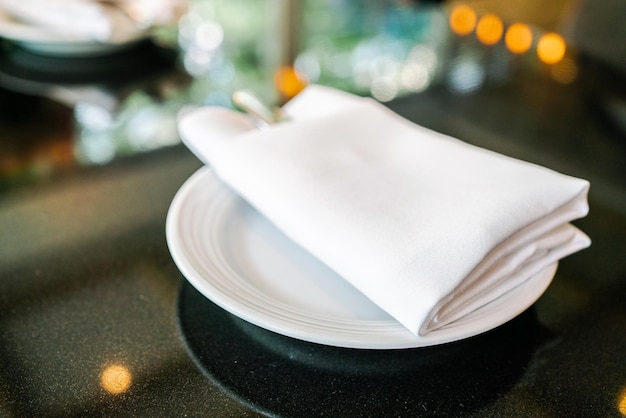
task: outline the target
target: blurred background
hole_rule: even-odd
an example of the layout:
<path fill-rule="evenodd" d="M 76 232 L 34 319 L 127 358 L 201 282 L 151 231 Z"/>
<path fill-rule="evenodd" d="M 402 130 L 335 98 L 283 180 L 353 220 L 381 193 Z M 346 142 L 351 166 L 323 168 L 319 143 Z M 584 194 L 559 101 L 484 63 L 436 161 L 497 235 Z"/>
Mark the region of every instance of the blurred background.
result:
<path fill-rule="evenodd" d="M 279 106 L 311 82 L 331 86 L 386 102 L 435 93 L 461 106 L 464 97 L 490 92 L 502 92 L 531 107 L 558 100 L 552 111 L 568 112 L 572 100 L 593 103 L 593 109 L 622 135 L 625 123 L 624 78 L 626 71 L 626 1 L 555 0 L 550 2 L 486 0 L 482 1 L 310 0 L 190 0 L 188 8 L 174 24 L 152 30 L 150 44 L 106 56 L 67 57 L 30 50 L 27 45 L 5 37 L 0 52 L 0 190 L 6 191 L 68 171 L 77 166 L 104 164 L 118 158 L 178 144 L 175 116 L 183 107 L 209 105 L 232 106 L 231 95 L 236 89 L 248 88 L 268 103 Z M 27 121 L 37 112 L 45 114 L 46 125 L 30 126 Z"/>

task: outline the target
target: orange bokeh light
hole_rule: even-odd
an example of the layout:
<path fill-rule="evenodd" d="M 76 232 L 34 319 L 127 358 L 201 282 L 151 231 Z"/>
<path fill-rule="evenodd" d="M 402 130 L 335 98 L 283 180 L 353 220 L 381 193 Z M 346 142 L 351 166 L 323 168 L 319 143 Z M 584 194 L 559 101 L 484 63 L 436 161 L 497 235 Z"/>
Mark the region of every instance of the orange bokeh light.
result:
<path fill-rule="evenodd" d="M 564 58 L 566 50 L 566 46 L 565 42 L 561 36 L 555 33 L 547 33 L 540 38 L 537 45 L 537 53 L 541 61 L 547 64 L 555 64 L 559 62 Z"/>
<path fill-rule="evenodd" d="M 132 378 L 130 371 L 124 365 L 114 364 L 105 368 L 101 374 L 100 379 L 101 386 L 108 392 L 112 394 L 119 394 L 128 390 L 131 384 Z"/>
<path fill-rule="evenodd" d="M 623 388 L 618 396 L 617 404 L 618 410 L 623 416 L 626 416 L 626 388 Z"/>
<path fill-rule="evenodd" d="M 458 35 L 467 35 L 471 33 L 474 29 L 476 25 L 477 17 L 475 11 L 471 7 L 464 5 L 459 5 L 454 7 L 450 14 L 449 21 L 450 27 L 452 31 Z"/>
<path fill-rule="evenodd" d="M 476 36 L 483 44 L 490 45 L 496 44 L 502 37 L 503 31 L 504 26 L 500 18 L 495 15 L 491 14 L 487 14 L 480 18 L 476 27 Z"/>
<path fill-rule="evenodd" d="M 510 52 L 517 54 L 521 54 L 531 49 L 533 37 L 531 29 L 528 25 L 521 23 L 515 23 L 508 28 L 505 37 L 505 43 Z"/>
<path fill-rule="evenodd" d="M 293 67 L 285 66 L 287 67 L 281 67 L 276 73 L 274 79 L 275 85 L 278 91 L 284 99 L 289 99 L 295 96 L 307 86 L 307 82 L 305 78 L 298 73 Z"/>

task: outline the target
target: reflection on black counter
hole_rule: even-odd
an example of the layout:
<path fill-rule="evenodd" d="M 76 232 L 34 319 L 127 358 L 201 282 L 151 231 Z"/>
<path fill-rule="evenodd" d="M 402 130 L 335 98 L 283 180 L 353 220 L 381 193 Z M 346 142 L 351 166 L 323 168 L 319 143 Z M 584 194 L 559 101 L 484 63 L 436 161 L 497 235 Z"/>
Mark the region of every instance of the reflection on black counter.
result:
<path fill-rule="evenodd" d="M 188 83 L 188 77 L 176 70 L 177 52 L 173 49 L 145 41 L 116 53 L 104 56 L 76 57 L 46 56 L 15 46 L 7 46 L 0 55 L 0 190 L 6 191 L 35 182 L 49 179 L 59 174 L 74 170 L 79 166 L 105 163 L 116 157 L 178 143 L 177 133 L 171 129 L 163 129 L 163 124 L 171 124 L 181 104 L 167 95 L 173 90 L 180 89 Z"/>
<path fill-rule="evenodd" d="M 521 377 L 534 353 L 552 340 L 551 333 L 540 325 L 532 308 L 508 323 L 487 333 L 462 341 L 431 347 L 403 350 L 361 350 L 326 346 L 293 339 L 255 326 L 228 313 L 209 301 L 189 284 L 185 283 L 180 290 L 178 302 L 179 327 L 190 354 L 204 372 L 227 392 L 265 413 L 283 416 L 343 416 L 354 415 L 377 416 L 401 416 L 405 414 L 424 416 L 457 416 L 480 409 L 506 393 Z"/>
<path fill-rule="evenodd" d="M 29 51 L 18 46 L 10 47 L 0 56 L 0 83 L 6 88 L 16 87 L 15 83 L 19 81 L 24 83 L 31 82 L 71 85 L 90 84 L 88 83 L 119 85 L 130 82 L 139 77 L 147 77 L 155 73 L 161 73 L 165 70 L 173 68 L 175 56 L 172 50 L 161 48 L 149 41 L 145 41 L 129 49 L 113 54 L 100 56 L 80 57 L 48 56 Z"/>
<path fill-rule="evenodd" d="M 25 95 L 6 90 L 0 87 L 0 192 L 5 192 L 36 181 L 42 178 L 48 178 L 71 171 L 75 168 L 72 110 L 64 106 L 37 96 Z"/>

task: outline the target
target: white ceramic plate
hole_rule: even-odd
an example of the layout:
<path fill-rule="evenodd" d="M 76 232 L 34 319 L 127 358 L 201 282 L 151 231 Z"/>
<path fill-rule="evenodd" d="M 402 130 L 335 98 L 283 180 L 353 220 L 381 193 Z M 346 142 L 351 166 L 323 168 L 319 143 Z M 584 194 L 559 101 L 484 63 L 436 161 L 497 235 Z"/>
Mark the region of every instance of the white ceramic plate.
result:
<path fill-rule="evenodd" d="M 24 24 L 10 18 L 7 14 L 0 10 L 0 37 L 4 38 L 31 51 L 50 56 L 82 57 L 106 55 L 124 50 L 147 38 L 146 34 L 141 33 L 124 40 L 124 42 L 101 42 L 75 38 L 71 36 L 65 36 L 61 34 L 57 34 L 41 28 Z"/>
<path fill-rule="evenodd" d="M 188 281 L 206 297 L 232 314 L 261 327 L 294 338 L 334 346 L 371 349 L 390 349 L 428 346 L 462 339 L 484 332 L 512 319 L 533 304 L 545 290 L 554 276 L 557 265 L 552 265 L 513 291 L 448 327 L 434 331 L 423 337 L 416 337 L 347 282 L 285 236 L 249 205 L 220 182 L 209 168 L 204 167 L 187 180 L 175 196 L 168 213 L 166 229 L 168 245 L 174 261 Z"/>

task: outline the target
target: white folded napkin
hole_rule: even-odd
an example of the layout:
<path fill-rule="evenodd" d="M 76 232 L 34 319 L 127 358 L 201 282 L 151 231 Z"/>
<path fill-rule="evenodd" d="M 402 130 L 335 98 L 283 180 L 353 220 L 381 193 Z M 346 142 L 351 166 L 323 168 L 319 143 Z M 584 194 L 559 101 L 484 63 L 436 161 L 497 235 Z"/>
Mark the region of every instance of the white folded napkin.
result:
<path fill-rule="evenodd" d="M 181 116 L 179 127 L 182 141 L 206 163 L 211 165 L 221 180 L 249 202 L 294 241 L 320 259 L 415 334 L 423 335 L 446 325 L 505 294 L 560 259 L 591 244 L 588 237 L 568 222 L 587 215 L 588 182 L 473 146 L 413 124 L 374 101 L 323 87 L 311 85 L 283 108 L 288 120 L 265 129 L 257 129 L 246 115 L 219 108 L 203 108 Z"/>
<path fill-rule="evenodd" d="M 166 24 L 166 20 L 173 21 L 179 17 L 183 0 L 108 0 L 104 1 L 92 0 L 0 0 L 0 11 L 24 26 L 13 25 L 13 32 L 22 30 L 27 38 L 29 29 L 37 30 L 39 34 L 46 33 L 51 40 L 94 41 L 116 43 L 126 42 L 141 37 L 149 26 L 155 24 Z"/>

